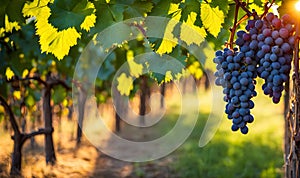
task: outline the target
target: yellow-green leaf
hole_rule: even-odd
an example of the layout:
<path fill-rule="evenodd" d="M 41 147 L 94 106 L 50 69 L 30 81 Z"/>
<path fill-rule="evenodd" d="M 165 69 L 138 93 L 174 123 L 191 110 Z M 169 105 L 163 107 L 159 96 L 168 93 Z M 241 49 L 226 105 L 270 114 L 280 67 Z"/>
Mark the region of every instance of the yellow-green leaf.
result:
<path fill-rule="evenodd" d="M 22 99 L 21 98 L 21 91 L 14 91 L 13 94 L 14 97 L 18 100 Z"/>
<path fill-rule="evenodd" d="M 51 14 L 50 9 L 47 4 L 51 1 L 47 0 L 35 0 L 25 4 L 22 12 L 24 16 L 30 16 L 36 18 L 36 32 L 40 38 L 39 42 L 41 46 L 41 52 L 51 53 L 60 60 L 66 55 L 68 54 L 71 47 L 77 44 L 77 39 L 81 37 L 80 33 L 73 27 L 59 31 L 55 28 L 47 21 Z M 84 25 L 84 28 L 89 29 L 91 23 L 85 22 L 89 24 Z"/>
<path fill-rule="evenodd" d="M 24 69 L 26 70 L 23 70 L 22 77 L 23 78 L 25 78 L 29 73 L 28 69 Z"/>
<path fill-rule="evenodd" d="M 143 66 L 142 64 L 137 64 L 134 60 L 134 54 L 132 50 L 129 50 L 127 53 L 127 59 L 130 70 L 130 74 L 135 77 L 138 78 L 141 74 L 142 76 Z"/>
<path fill-rule="evenodd" d="M 85 18 L 83 22 L 80 27 L 88 32 L 89 32 L 91 27 L 94 27 L 96 20 L 96 15 L 94 14 L 92 14 L 86 17 Z"/>
<path fill-rule="evenodd" d="M 7 79 L 8 80 L 9 80 L 15 75 L 13 71 L 12 71 L 10 67 L 7 67 L 6 70 L 5 74 Z"/>
<path fill-rule="evenodd" d="M 117 79 L 118 83 L 117 88 L 121 95 L 127 95 L 127 97 L 130 93 L 130 92 L 133 88 L 133 80 L 130 76 L 126 77 L 128 76 L 124 73 L 122 73 Z"/>
<path fill-rule="evenodd" d="M 183 41 L 187 43 L 187 45 L 195 44 L 199 45 L 206 39 L 204 39 L 206 36 L 207 35 L 205 30 L 202 26 L 201 28 L 195 25 L 194 24 L 196 20 L 197 15 L 195 12 L 191 12 L 188 17 L 187 21 L 182 24 L 180 36 Z"/>
<path fill-rule="evenodd" d="M 174 13 L 176 14 L 171 18 L 173 19 L 177 20 L 176 21 L 173 20 L 172 20 L 167 24 L 166 28 L 162 42 L 159 47 L 157 51 L 155 51 L 159 54 L 171 53 L 173 49 L 177 44 L 177 40 L 174 36 L 173 33 L 174 27 L 175 27 L 177 23 L 175 22 L 179 20 L 181 16 L 180 13 L 176 13 L 178 11 L 179 11 L 179 4 L 175 4 L 171 3 L 170 5 L 169 12 L 167 13 L 171 14 Z"/>
<path fill-rule="evenodd" d="M 167 83 L 173 80 L 172 73 L 171 71 L 167 71 L 165 75 L 165 80 L 163 80 Z"/>
<path fill-rule="evenodd" d="M 220 10 L 218 6 L 214 8 L 212 8 L 209 4 L 205 3 L 202 3 L 201 6 L 201 19 L 205 28 L 214 36 L 215 36 L 216 38 L 221 30 L 223 22 L 224 24 L 224 19 L 225 17 L 223 11 Z"/>
<path fill-rule="evenodd" d="M 13 28 L 14 29 L 17 31 L 21 29 L 21 28 L 18 23 L 19 22 L 10 22 L 7 15 L 5 15 L 5 31 L 8 32 L 12 32 Z"/>
<path fill-rule="evenodd" d="M 192 63 L 193 64 L 189 66 L 188 69 L 191 75 L 192 74 L 196 79 L 200 79 L 203 75 L 203 72 L 200 67 L 200 63 L 197 61 L 196 61 Z"/>

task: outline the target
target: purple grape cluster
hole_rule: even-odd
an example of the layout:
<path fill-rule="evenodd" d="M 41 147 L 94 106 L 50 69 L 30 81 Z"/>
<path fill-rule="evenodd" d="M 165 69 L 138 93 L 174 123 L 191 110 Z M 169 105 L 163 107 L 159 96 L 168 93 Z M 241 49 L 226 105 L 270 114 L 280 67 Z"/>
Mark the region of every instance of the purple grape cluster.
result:
<path fill-rule="evenodd" d="M 224 88 L 223 91 L 224 95 L 224 101 L 227 102 L 225 112 L 232 121 L 233 124 L 231 128 L 234 131 L 240 130 L 243 134 L 247 134 L 248 130 L 247 123 L 253 122 L 254 118 L 250 113 L 250 109 L 254 108 L 254 102 L 250 99 L 258 94 L 255 91 L 255 81 L 254 78 L 258 77 L 255 70 L 257 63 L 252 58 L 249 60 L 250 53 L 247 52 L 237 51 L 239 49 L 231 50 L 225 47 L 224 51 L 217 51 L 214 60 L 217 66 L 218 71 L 214 74 L 217 78 L 215 84 Z"/>
<path fill-rule="evenodd" d="M 280 19 L 272 13 L 268 13 L 263 19 L 249 20 L 246 26 L 246 31 L 237 31 L 237 38 L 235 43 L 238 47 L 233 50 L 226 48 L 222 51 L 217 51 L 215 55 L 214 61 L 217 65 L 216 79 L 215 84 L 223 87 L 224 101 L 227 102 L 225 112 L 233 124 L 231 128 L 234 131 L 240 130 L 244 135 L 248 133 L 247 123 L 253 122 L 254 118 L 249 111 L 255 106 L 252 98 L 256 96 L 255 87 L 256 82 L 255 79 L 258 76 L 264 79 L 263 90 L 264 94 L 269 95 L 274 103 L 279 103 L 282 92 L 284 89 L 284 83 L 288 81 L 290 71 L 293 52 L 294 38 L 294 26 L 291 19 L 288 15 L 285 15 Z"/>
<path fill-rule="evenodd" d="M 265 81 L 262 87 L 263 91 L 265 95 L 269 95 L 274 103 L 279 103 L 282 92 L 284 89 L 284 83 L 289 80 L 289 75 L 291 67 L 292 56 L 294 41 L 294 36 L 293 36 L 295 29 L 291 19 L 289 15 L 285 15 L 280 19 L 272 13 L 268 13 L 262 20 L 249 20 L 246 27 L 247 33 L 242 31 L 237 32 L 244 35 L 238 35 L 236 43 L 240 48 L 241 50 L 250 48 L 255 54 L 255 60 L 258 61 L 257 72 L 259 77 L 261 77 Z"/>

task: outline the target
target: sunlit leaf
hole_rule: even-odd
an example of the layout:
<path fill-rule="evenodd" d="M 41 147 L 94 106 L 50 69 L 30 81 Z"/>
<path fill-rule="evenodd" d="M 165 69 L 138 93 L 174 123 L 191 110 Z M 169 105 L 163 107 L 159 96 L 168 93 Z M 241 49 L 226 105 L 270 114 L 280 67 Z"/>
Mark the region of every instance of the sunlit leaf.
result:
<path fill-rule="evenodd" d="M 25 102 L 28 107 L 30 107 L 34 106 L 36 102 L 34 97 L 31 95 L 30 95 L 26 97 Z"/>
<path fill-rule="evenodd" d="M 141 74 L 142 76 L 143 66 L 142 64 L 137 64 L 134 60 L 134 54 L 132 50 L 128 50 L 126 54 L 128 63 L 130 70 L 130 74 L 135 77 L 138 78 Z"/>
<path fill-rule="evenodd" d="M 21 91 L 14 91 L 13 94 L 14 97 L 18 100 L 22 99 L 21 98 Z"/>
<path fill-rule="evenodd" d="M 174 28 L 177 24 L 177 22 L 174 20 L 177 20 L 179 21 L 180 17 L 181 17 L 179 13 L 176 13 L 177 12 L 179 11 L 179 4 L 175 4 L 171 3 L 169 11 L 169 14 L 171 14 L 175 13 L 175 14 L 172 18 L 172 19 L 176 19 L 169 21 L 169 22 L 166 27 L 164 35 L 162 42 L 159 47 L 157 51 L 158 54 L 163 54 L 172 52 L 173 48 L 177 45 L 178 41 L 176 37 L 175 39 L 173 32 Z"/>
<path fill-rule="evenodd" d="M 7 15 L 5 15 L 5 32 L 12 32 L 14 28 L 16 31 L 17 31 L 21 29 L 21 28 L 18 23 L 19 22 L 13 21 L 15 22 L 10 22 Z"/>
<path fill-rule="evenodd" d="M 83 27 L 86 29 L 90 29 L 90 27 L 94 26 L 95 21 L 95 16 L 91 16 L 95 12 L 94 4 L 85 0 L 76 1 L 64 0 L 54 0 L 54 2 L 49 5 L 49 6 L 51 10 L 51 14 L 49 18 L 48 19 L 50 24 L 51 24 L 56 28 L 60 30 L 62 30 L 73 27 L 77 28 L 77 29 L 84 23 Z M 92 19 L 88 18 L 88 22 L 84 20 L 88 17 L 89 16 L 93 17 L 92 18 L 94 23 L 90 23 Z"/>
<path fill-rule="evenodd" d="M 194 24 L 196 20 L 197 15 L 195 12 L 191 12 L 191 13 L 188 17 L 187 21 L 183 23 L 181 30 L 180 36 L 182 40 L 186 42 L 188 46 L 194 43 L 195 44 L 199 45 L 206 39 L 204 39 L 206 36 L 207 35 L 205 29 L 202 27 L 195 26 Z"/>
<path fill-rule="evenodd" d="M 254 9 L 257 13 L 258 14 L 262 14 L 264 11 L 265 10 L 261 7 L 255 4 L 250 4 L 249 7 L 249 9 Z"/>
<path fill-rule="evenodd" d="M 25 78 L 29 73 L 28 69 L 25 69 L 22 74 L 22 78 Z"/>
<path fill-rule="evenodd" d="M 171 71 L 167 71 L 165 75 L 165 79 L 164 80 L 165 82 L 169 82 L 173 80 L 172 72 Z"/>
<path fill-rule="evenodd" d="M 96 22 L 96 15 L 94 14 L 92 14 L 86 17 L 85 18 L 82 24 L 80 25 L 81 29 L 83 29 L 87 31 L 90 31 L 90 29 L 92 26 L 93 28 Z"/>
<path fill-rule="evenodd" d="M 12 71 L 10 67 L 7 67 L 6 70 L 5 74 L 7 79 L 8 80 L 9 80 L 15 75 L 13 71 Z"/>
<path fill-rule="evenodd" d="M 66 29 L 59 31 L 50 24 L 49 25 L 48 19 L 50 16 L 50 9 L 47 5 L 49 1 L 47 0 L 42 1 L 38 0 L 34 0 L 34 1 L 30 3 L 26 3 L 24 6 L 23 11 L 24 16 L 31 16 L 36 18 L 36 28 L 37 28 L 36 32 L 40 37 L 39 44 L 40 42 L 42 52 L 51 53 L 60 60 L 61 59 L 68 54 L 71 47 L 77 44 L 77 39 L 81 37 L 81 36 L 74 27 Z"/>
<path fill-rule="evenodd" d="M 201 19 L 205 28 L 215 37 L 217 37 L 220 31 L 221 31 L 222 25 L 224 22 L 224 15 L 223 11 L 219 10 L 219 7 L 212 8 L 209 4 L 205 3 L 202 3 L 201 6 Z"/>
<path fill-rule="evenodd" d="M 0 106 L 0 113 L 4 113 L 5 111 L 4 107 L 1 105 Z"/>
<path fill-rule="evenodd" d="M 127 97 L 130 93 L 130 92 L 133 88 L 133 80 L 130 76 L 126 77 L 128 76 L 124 73 L 122 73 L 117 79 L 118 83 L 117 88 L 121 95 L 126 95 Z"/>
<path fill-rule="evenodd" d="M 200 79 L 203 75 L 203 71 L 201 70 L 200 63 L 198 61 L 194 61 L 188 68 L 188 70 L 196 79 Z"/>

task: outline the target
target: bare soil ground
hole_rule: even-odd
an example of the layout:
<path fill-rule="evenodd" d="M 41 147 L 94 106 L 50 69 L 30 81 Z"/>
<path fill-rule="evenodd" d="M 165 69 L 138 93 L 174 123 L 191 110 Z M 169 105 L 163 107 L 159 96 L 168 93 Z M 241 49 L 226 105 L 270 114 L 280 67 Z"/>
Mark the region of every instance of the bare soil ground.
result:
<path fill-rule="evenodd" d="M 33 148 L 29 141 L 26 142 L 23 149 L 22 174 L 23 177 L 71 177 L 124 178 L 149 177 L 149 178 L 156 177 L 176 177 L 173 170 L 172 172 L 170 165 L 174 160 L 173 156 L 169 156 L 160 160 L 144 163 L 133 163 L 121 161 L 110 157 L 102 153 L 98 150 L 90 143 L 85 138 L 79 147 L 76 147 L 76 142 L 71 131 L 66 128 L 67 132 L 55 132 L 54 136 L 56 151 L 57 163 L 54 165 L 46 165 L 44 155 L 43 136 L 37 136 L 35 139 L 35 143 Z M 11 161 L 10 155 L 13 147 L 13 142 L 10 138 L 10 134 L 2 131 L 0 131 L 0 177 L 10 177 L 9 172 Z M 137 135 L 135 131 L 129 131 L 124 128 L 123 129 L 128 131 L 123 132 L 124 137 L 136 139 Z M 74 124 L 73 121 L 62 121 L 62 127 L 70 128 L 69 126 Z M 146 138 L 149 133 L 144 133 L 139 136 Z"/>

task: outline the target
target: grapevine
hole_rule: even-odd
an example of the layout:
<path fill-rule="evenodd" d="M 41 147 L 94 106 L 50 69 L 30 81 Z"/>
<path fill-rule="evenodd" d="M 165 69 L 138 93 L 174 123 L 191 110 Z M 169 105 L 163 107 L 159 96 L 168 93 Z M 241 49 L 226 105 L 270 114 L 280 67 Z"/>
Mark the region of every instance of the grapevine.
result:
<path fill-rule="evenodd" d="M 237 2 L 236 4 L 234 25 L 231 31 L 230 39 L 223 51 L 217 51 L 215 54 L 214 63 L 216 63 L 217 72 L 215 73 L 216 79 L 215 84 L 223 87 L 224 101 L 227 102 L 225 110 L 228 119 L 232 120 L 232 131 L 240 130 L 244 135 L 248 133 L 247 123 L 253 122 L 254 118 L 251 114 L 250 110 L 254 108 L 254 103 L 251 99 L 257 95 L 255 88 L 257 76 L 265 80 L 262 86 L 263 93 L 269 96 L 275 104 L 279 103 L 283 92 L 285 83 L 289 81 L 289 75 L 291 68 L 292 57 L 295 40 L 294 38 L 295 30 L 295 26 L 290 16 L 286 14 L 281 18 L 268 11 L 271 6 L 265 5 L 265 11 L 260 17 L 253 9 L 252 12 L 245 10 L 246 3 Z M 245 30 L 240 30 L 236 32 L 235 48 L 233 42 L 237 26 L 246 19 L 248 19 Z M 247 13 L 237 22 L 237 15 L 240 7 Z"/>

